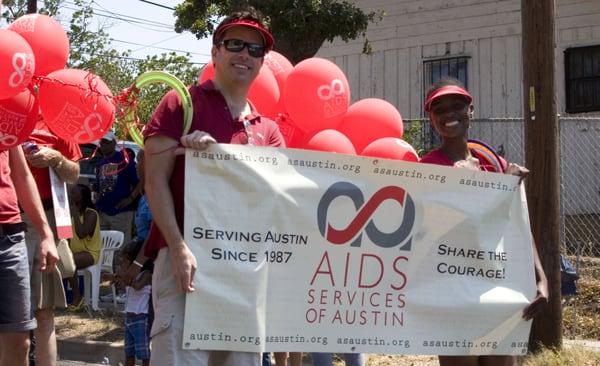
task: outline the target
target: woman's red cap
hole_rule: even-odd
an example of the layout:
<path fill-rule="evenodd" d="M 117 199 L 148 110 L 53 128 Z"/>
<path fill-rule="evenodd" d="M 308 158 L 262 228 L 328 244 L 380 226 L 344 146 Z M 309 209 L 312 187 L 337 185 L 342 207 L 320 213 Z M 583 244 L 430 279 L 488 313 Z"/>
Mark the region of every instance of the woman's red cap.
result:
<path fill-rule="evenodd" d="M 266 49 L 269 50 L 273 49 L 274 40 L 273 36 L 266 27 L 262 24 L 256 21 L 249 19 L 233 19 L 232 21 L 225 23 L 220 24 L 215 31 L 213 35 L 213 45 L 220 41 L 222 35 L 226 30 L 236 26 L 243 26 L 251 28 L 256 30 L 262 35 Z"/>
<path fill-rule="evenodd" d="M 470 104 L 472 101 L 472 97 L 469 92 L 462 88 L 456 85 L 446 85 L 437 89 L 429 95 L 424 105 L 424 112 L 430 112 L 431 105 L 437 98 L 448 95 L 458 95 L 464 97 Z"/>

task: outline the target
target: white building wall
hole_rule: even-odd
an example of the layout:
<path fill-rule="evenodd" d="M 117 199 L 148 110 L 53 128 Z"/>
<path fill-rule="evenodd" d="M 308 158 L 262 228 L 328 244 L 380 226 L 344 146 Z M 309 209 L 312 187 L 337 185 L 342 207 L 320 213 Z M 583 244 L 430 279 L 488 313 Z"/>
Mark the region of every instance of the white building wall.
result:
<path fill-rule="evenodd" d="M 347 43 L 340 40 L 325 44 L 317 55 L 331 60 L 343 69 L 350 83 L 353 101 L 369 97 L 383 98 L 397 106 L 404 119 L 419 118 L 423 117 L 422 104 L 424 90 L 427 86 L 423 84 L 423 61 L 445 57 L 468 56 L 468 88 L 473 95 L 476 108 L 476 118 L 504 117 L 517 117 L 522 115 L 521 18 L 520 0 L 354 0 L 356 4 L 366 11 L 385 10 L 385 17 L 379 24 L 370 26 L 367 35 L 374 51 L 369 55 L 362 54 L 364 39 L 353 40 Z M 600 44 L 600 0 L 557 0 L 556 18 L 557 38 L 557 86 L 559 101 L 559 111 L 564 111 L 564 50 L 569 47 Z"/>

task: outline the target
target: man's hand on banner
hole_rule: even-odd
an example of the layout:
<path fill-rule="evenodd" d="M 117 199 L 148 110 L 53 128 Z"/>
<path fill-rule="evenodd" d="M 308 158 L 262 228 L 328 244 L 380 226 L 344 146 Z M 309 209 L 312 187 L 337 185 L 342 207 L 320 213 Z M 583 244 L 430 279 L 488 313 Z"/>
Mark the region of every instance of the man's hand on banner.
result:
<path fill-rule="evenodd" d="M 193 280 L 197 267 L 196 259 L 185 242 L 182 241 L 179 245 L 173 246 L 169 246 L 169 251 L 171 263 L 174 273 L 175 279 L 179 284 L 180 289 L 185 292 L 194 292 L 194 287 Z"/>
<path fill-rule="evenodd" d="M 216 143 L 216 140 L 209 134 L 203 131 L 196 130 L 191 133 L 183 136 L 180 138 L 180 142 L 183 147 L 180 147 L 175 150 L 175 155 L 181 155 L 185 153 L 185 148 L 190 148 L 198 150 L 204 150 L 210 146 L 211 144 Z"/>

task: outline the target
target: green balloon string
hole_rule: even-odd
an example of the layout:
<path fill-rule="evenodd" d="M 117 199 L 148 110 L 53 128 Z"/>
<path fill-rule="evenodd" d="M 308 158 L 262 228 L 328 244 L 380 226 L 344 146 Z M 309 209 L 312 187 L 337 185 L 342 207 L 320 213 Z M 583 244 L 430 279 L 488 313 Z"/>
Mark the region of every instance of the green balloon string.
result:
<path fill-rule="evenodd" d="M 183 109 L 183 135 L 187 134 L 191 126 L 193 115 L 193 107 L 190 93 L 183 82 L 173 75 L 162 71 L 150 71 L 142 74 L 136 79 L 134 86 L 138 92 L 144 86 L 155 83 L 164 83 L 176 91 L 180 98 Z M 145 146 L 143 136 L 136 123 L 136 108 L 131 108 L 125 113 L 124 121 L 131 138 L 141 147 Z"/>

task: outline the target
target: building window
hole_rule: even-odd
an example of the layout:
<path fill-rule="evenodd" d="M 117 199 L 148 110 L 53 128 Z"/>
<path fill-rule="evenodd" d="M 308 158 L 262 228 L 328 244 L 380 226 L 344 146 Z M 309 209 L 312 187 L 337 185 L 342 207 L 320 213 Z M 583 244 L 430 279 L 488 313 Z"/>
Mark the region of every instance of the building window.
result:
<path fill-rule="evenodd" d="M 600 111 L 600 46 L 572 48 L 565 50 L 565 73 L 566 95 L 566 111 L 570 113 L 596 111 Z"/>
<path fill-rule="evenodd" d="M 448 58 L 424 61 L 424 86 L 426 91 L 432 84 L 445 77 L 451 77 L 460 81 L 464 86 L 468 88 L 467 63 L 469 57 L 455 57 L 451 58 Z"/>

